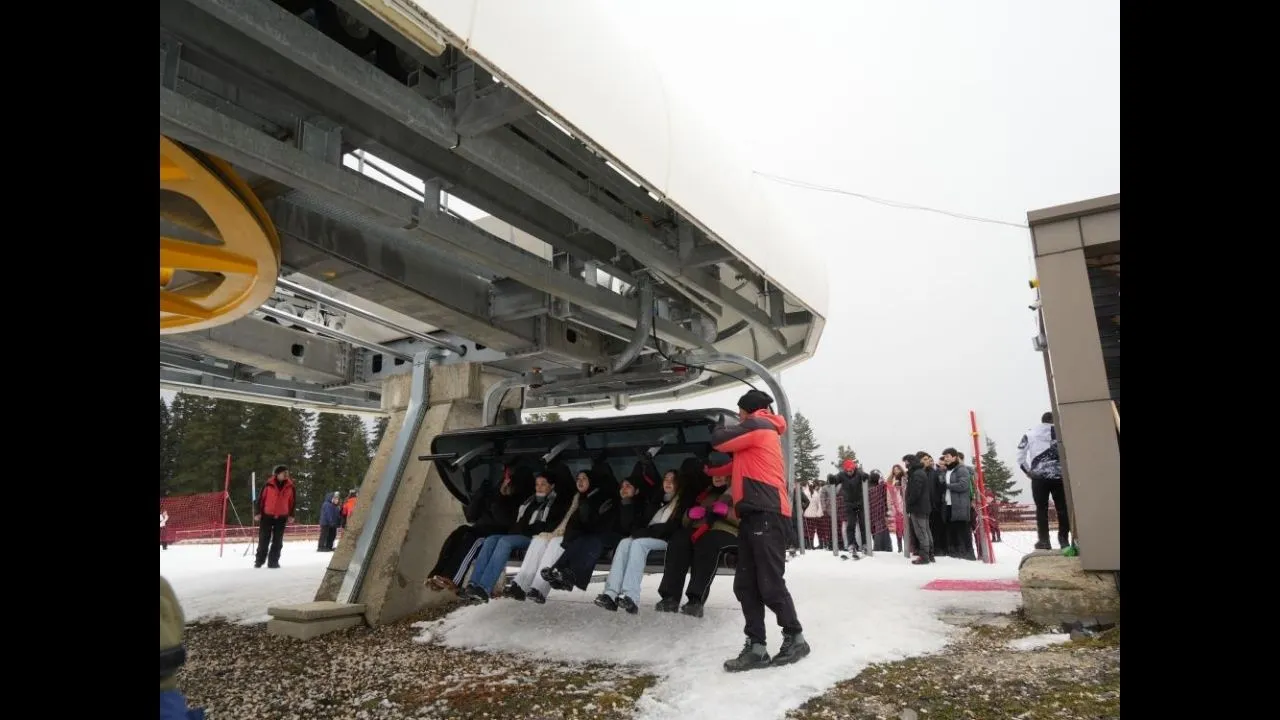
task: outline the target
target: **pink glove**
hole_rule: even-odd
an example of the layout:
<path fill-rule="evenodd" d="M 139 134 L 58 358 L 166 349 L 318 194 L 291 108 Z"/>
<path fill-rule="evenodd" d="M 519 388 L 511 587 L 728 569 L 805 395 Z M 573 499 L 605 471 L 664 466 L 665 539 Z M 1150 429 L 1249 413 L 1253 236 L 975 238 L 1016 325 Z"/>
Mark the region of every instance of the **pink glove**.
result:
<path fill-rule="evenodd" d="M 711 511 L 714 514 L 720 516 L 726 516 L 729 511 L 729 506 L 723 502 L 717 502 L 712 506 Z"/>
<path fill-rule="evenodd" d="M 695 506 L 688 511 L 688 517 L 692 520 L 700 520 L 704 518 L 706 514 L 706 509 L 701 506 Z"/>

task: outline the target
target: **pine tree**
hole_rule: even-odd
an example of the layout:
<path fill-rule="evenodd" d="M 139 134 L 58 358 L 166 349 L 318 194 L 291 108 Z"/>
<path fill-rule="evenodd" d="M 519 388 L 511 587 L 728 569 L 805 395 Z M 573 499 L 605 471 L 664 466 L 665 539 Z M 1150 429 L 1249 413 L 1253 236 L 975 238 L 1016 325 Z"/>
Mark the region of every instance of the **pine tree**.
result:
<path fill-rule="evenodd" d="M 837 455 L 833 463 L 837 470 L 843 470 L 843 462 L 847 459 L 851 459 L 855 462 L 859 462 L 856 453 L 851 447 L 849 447 L 842 444 L 837 446 Z"/>
<path fill-rule="evenodd" d="M 168 490 L 173 477 L 174 465 L 174 437 L 172 413 L 162 397 L 160 403 L 160 468 L 159 491 L 162 496 Z"/>
<path fill-rule="evenodd" d="M 389 416 L 382 416 L 376 421 L 374 431 L 374 436 L 371 445 L 375 451 L 381 444 L 389 423 Z"/>
<path fill-rule="evenodd" d="M 1013 474 L 1005 463 L 998 457 L 995 442 L 989 438 L 985 438 L 986 450 L 982 455 L 983 478 L 986 489 L 995 495 L 999 502 L 1009 502 L 1023 490 L 1013 486 Z"/>
<path fill-rule="evenodd" d="M 794 470 L 797 482 L 806 483 L 820 480 L 820 467 L 823 457 L 819 452 L 819 448 L 814 431 L 808 418 L 801 413 L 797 412 L 794 419 L 793 450 Z"/>

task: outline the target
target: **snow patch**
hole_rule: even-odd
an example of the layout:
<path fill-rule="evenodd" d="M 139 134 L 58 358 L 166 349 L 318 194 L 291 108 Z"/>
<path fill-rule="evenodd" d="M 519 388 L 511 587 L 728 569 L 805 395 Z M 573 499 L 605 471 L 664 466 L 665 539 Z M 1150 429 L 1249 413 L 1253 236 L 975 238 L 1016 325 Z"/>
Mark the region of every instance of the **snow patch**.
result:
<path fill-rule="evenodd" d="M 1065 633 L 1045 633 L 1015 639 L 1008 642 L 1007 647 L 1012 650 L 1019 651 L 1029 651 L 1058 644 L 1067 643 L 1070 639 L 1070 635 Z"/>

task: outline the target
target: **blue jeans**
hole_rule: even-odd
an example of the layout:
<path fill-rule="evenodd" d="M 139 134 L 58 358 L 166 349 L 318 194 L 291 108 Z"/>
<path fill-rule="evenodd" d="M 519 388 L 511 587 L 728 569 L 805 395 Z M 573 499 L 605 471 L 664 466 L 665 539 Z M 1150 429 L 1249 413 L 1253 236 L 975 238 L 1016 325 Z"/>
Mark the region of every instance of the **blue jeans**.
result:
<path fill-rule="evenodd" d="M 620 596 L 625 596 L 633 600 L 638 600 L 648 554 L 655 550 L 664 550 L 667 546 L 667 540 L 646 537 L 637 539 L 627 538 L 621 540 L 615 551 L 604 593 L 614 599 Z"/>
<path fill-rule="evenodd" d="M 487 592 L 491 592 L 498 580 L 502 577 L 513 550 L 520 548 L 527 548 L 531 542 L 531 538 L 523 535 L 491 535 L 485 539 L 475 561 L 475 571 L 472 576 L 472 583 L 482 588 Z"/>

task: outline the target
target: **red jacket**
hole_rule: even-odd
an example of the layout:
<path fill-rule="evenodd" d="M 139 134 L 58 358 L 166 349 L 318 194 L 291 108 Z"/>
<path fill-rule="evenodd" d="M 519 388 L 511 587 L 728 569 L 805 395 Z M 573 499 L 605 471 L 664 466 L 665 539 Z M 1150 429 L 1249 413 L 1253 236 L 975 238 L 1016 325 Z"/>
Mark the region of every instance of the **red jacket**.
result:
<path fill-rule="evenodd" d="M 733 455 L 730 466 L 733 505 L 739 516 L 755 511 L 773 512 L 791 518 L 792 510 L 785 476 L 781 436 L 788 429 L 785 419 L 764 409 L 750 414 L 741 424 L 734 427 L 718 429 L 712 433 L 711 442 L 715 450 Z M 725 468 L 708 468 L 708 474 L 718 474 Z"/>
<path fill-rule="evenodd" d="M 281 480 L 274 476 L 267 481 L 259 498 L 258 510 L 259 514 L 271 517 L 292 517 L 294 513 L 296 500 L 295 487 L 292 480 Z"/>

